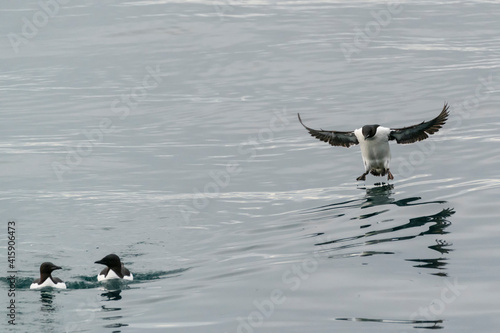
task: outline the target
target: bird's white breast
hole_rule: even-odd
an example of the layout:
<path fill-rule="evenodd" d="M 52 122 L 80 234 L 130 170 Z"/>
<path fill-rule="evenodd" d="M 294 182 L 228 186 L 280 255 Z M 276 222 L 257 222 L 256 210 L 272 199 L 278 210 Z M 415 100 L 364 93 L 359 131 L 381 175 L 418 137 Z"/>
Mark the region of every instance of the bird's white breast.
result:
<path fill-rule="evenodd" d="M 115 279 L 121 279 L 111 268 L 108 272 L 107 276 L 104 276 L 104 274 L 99 274 L 97 277 L 98 281 L 103 281 Z M 132 281 L 133 280 L 133 276 L 131 272 L 130 275 L 125 275 L 123 279 Z"/>
<path fill-rule="evenodd" d="M 390 157 L 391 159 L 388 137 L 391 129 L 379 126 L 374 137 L 365 140 L 361 128 L 355 130 L 354 132 L 359 142 L 363 160 L 366 170 L 375 169 L 384 169 L 389 167 Z"/>
<path fill-rule="evenodd" d="M 46 287 L 50 287 L 60 289 L 66 289 L 66 284 L 63 282 L 59 282 L 55 283 L 49 278 L 48 278 L 41 284 L 36 283 L 32 283 L 30 286 L 30 289 L 40 289 Z"/>

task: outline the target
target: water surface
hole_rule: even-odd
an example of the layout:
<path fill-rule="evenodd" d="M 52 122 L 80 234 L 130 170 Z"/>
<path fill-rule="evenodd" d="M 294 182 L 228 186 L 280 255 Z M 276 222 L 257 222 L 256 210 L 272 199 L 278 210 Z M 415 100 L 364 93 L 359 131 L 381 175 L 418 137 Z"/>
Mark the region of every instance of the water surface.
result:
<path fill-rule="evenodd" d="M 500 44 L 495 4 L 485 1 L 448 3 L 420 2 L 391 6 L 383 1 L 241 2 L 232 1 L 68 2 L 49 15 L 37 1 L 3 3 L 0 94 L 3 115 L 0 134 L 2 199 L 0 207 L 4 221 L 16 220 L 17 314 L 15 328 L 2 319 L 2 331 L 39 332 L 286 332 L 418 332 L 426 328 L 452 332 L 495 332 L 499 326 L 498 248 L 499 148 L 497 136 Z M 446 100 L 451 106 L 451 116 L 445 127 L 426 141 L 411 145 L 392 145 L 394 182 L 370 176 L 365 183 L 354 181 L 363 171 L 359 148 L 332 147 L 309 136 L 296 119 L 297 112 L 310 127 L 348 131 L 373 122 L 396 128 L 436 117 Z M 118 253 L 136 280 L 115 290 L 107 290 L 94 279 L 101 267 L 92 263 L 110 253 Z M 44 260 L 64 267 L 56 275 L 69 285 L 66 291 L 31 291 L 28 287 Z M 7 295 L 7 267 L 4 259 L 1 287 Z M 36 32 L 27 33 L 26 22 L 36 23 Z M 2 254 L 6 254 L 7 234 L 2 232 Z M 24 39 L 13 48 L 13 34 Z"/>

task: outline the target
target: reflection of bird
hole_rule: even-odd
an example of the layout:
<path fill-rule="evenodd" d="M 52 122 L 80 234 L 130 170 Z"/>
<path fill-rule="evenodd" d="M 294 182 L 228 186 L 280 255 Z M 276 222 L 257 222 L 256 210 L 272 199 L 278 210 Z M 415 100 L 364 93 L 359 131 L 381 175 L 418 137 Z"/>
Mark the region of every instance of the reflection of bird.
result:
<path fill-rule="evenodd" d="M 449 107 L 446 102 L 441 112 L 436 118 L 429 121 L 407 127 L 399 128 L 388 128 L 377 125 L 366 125 L 361 128 L 348 132 L 317 130 L 307 127 L 303 123 L 298 113 L 299 120 L 312 136 L 317 138 L 334 146 L 350 147 L 352 145 L 360 145 L 365 171 L 357 180 L 365 180 L 365 176 L 369 173 L 376 176 L 383 176 L 388 175 L 388 180 L 394 179 L 389 167 L 391 155 L 388 140 L 395 140 L 400 144 L 408 144 L 423 140 L 435 133 L 444 125 L 449 115 Z"/>
<path fill-rule="evenodd" d="M 97 277 L 98 281 L 103 281 L 107 280 L 116 279 L 133 280 L 133 276 L 128 269 L 124 267 L 123 263 L 121 263 L 120 259 L 117 255 L 113 254 L 109 254 L 102 259 L 94 263 L 101 264 L 108 266 L 100 272 Z"/>
<path fill-rule="evenodd" d="M 61 267 L 57 266 L 50 262 L 43 262 L 40 267 L 40 278 L 35 280 L 30 286 L 30 289 L 40 289 L 46 287 L 50 287 L 60 289 L 66 289 L 66 284 L 60 279 L 56 277 L 51 277 L 51 272 L 58 269 L 61 269 Z"/>

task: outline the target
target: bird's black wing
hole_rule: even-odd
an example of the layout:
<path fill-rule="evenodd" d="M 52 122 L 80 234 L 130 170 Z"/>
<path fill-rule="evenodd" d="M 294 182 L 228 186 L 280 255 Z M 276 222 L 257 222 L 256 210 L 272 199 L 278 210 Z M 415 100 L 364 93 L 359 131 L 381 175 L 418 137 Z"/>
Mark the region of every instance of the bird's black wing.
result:
<path fill-rule="evenodd" d="M 99 274 L 99 275 L 103 275 L 105 278 L 109 272 L 110 268 L 108 267 L 104 268 Z"/>
<path fill-rule="evenodd" d="M 398 144 L 407 144 L 412 143 L 426 139 L 430 135 L 436 133 L 445 123 L 449 115 L 449 107 L 446 102 L 440 114 L 435 118 L 429 121 L 420 123 L 415 125 L 402 128 L 391 128 L 391 131 L 389 135 L 389 140 L 396 140 Z"/>
<path fill-rule="evenodd" d="M 321 129 L 317 130 L 310 128 L 304 125 L 298 113 L 298 118 L 300 122 L 308 131 L 312 136 L 320 140 L 328 143 L 333 146 L 337 146 L 350 147 L 351 145 L 355 145 L 359 143 L 354 133 L 355 132 L 326 131 Z"/>

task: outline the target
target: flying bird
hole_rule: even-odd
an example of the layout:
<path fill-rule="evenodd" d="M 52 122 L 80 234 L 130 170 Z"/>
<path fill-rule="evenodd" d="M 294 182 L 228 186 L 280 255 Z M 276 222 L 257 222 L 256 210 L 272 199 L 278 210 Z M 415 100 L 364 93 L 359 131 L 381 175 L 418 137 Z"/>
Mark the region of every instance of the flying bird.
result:
<path fill-rule="evenodd" d="M 312 136 L 333 146 L 339 146 L 348 147 L 359 144 L 361 149 L 362 157 L 365 168 L 365 172 L 355 180 L 364 181 L 368 172 L 375 176 L 384 176 L 387 174 L 388 180 L 395 179 L 389 168 L 391 155 L 390 152 L 389 141 L 394 140 L 399 144 L 408 144 L 423 140 L 435 133 L 444 125 L 449 115 L 449 107 L 446 102 L 441 112 L 435 119 L 410 126 L 401 128 L 387 128 L 377 124 L 373 125 L 366 125 L 353 131 L 348 132 L 320 130 L 316 130 L 308 127 L 303 123 L 299 113 L 298 118 L 300 122 L 308 131 Z"/>

